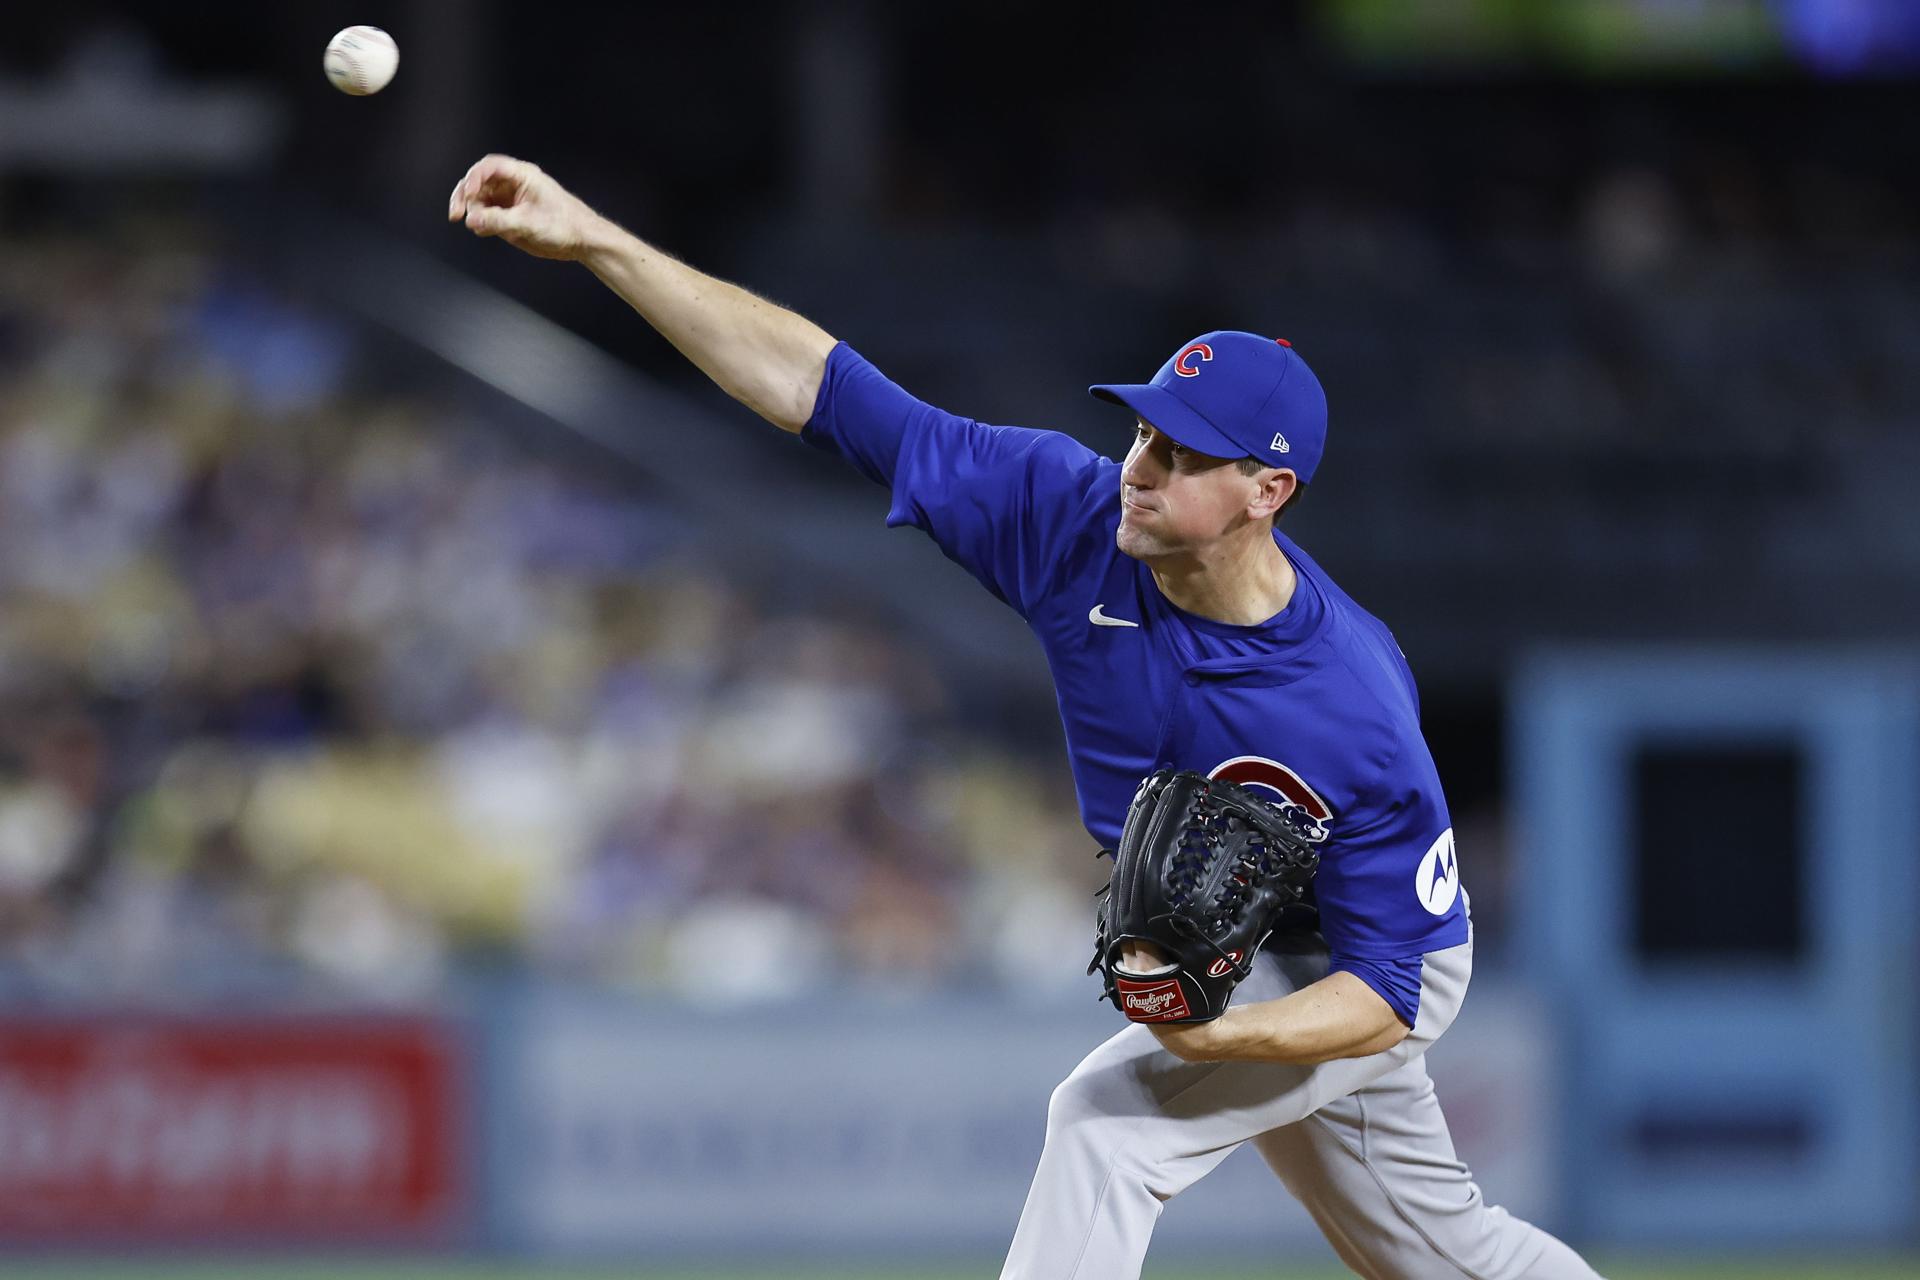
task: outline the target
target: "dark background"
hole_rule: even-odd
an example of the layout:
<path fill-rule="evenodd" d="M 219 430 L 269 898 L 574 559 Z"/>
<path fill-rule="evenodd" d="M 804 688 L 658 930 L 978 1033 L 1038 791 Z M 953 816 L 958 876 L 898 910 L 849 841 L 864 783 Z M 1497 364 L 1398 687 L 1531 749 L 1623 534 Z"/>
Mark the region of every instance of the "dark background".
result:
<path fill-rule="evenodd" d="M 15 237 L 98 235 L 129 243 L 186 224 L 237 274 L 316 297 L 315 226 L 414 247 L 519 299 L 713 412 L 699 429 L 729 436 L 799 493 L 880 515 L 879 496 L 723 403 L 688 365 L 578 269 L 530 260 L 442 224 L 445 190 L 486 149 L 526 156 L 665 249 L 804 311 L 928 399 L 990 420 L 1058 427 L 1114 450 L 1114 419 L 1081 391 L 1091 381 L 1144 376 L 1193 331 L 1232 326 L 1287 334 L 1329 387 L 1333 423 L 1324 477 L 1288 524 L 1345 586 L 1394 627 L 1422 682 L 1428 731 L 1458 818 L 1500 846 L 1506 676 L 1531 646 L 1558 640 L 1907 642 L 1920 619 L 1920 531 L 1908 495 L 1920 475 L 1915 132 L 1920 26 L 1900 4 L 1498 6 L 1364 4 L 1157 6 L 599 5 L 424 1 L 360 6 L 67 5 L 20 28 L 0 56 L 9 84 L 24 91 L 241 89 L 272 122 L 269 141 L 234 163 L 93 159 L 99 136 L 10 152 L 0 216 Z M 1039 662 L 1018 652 L 1004 664 L 942 667 L 968 720 L 1046 753 L 1057 740 Z M 758 567 L 742 579 L 900 628 L 937 661 L 970 622 L 907 616 L 887 579 Z M 386 25 L 403 50 L 396 83 L 367 100 L 339 96 L 316 69 L 327 35 L 348 20 Z M 667 433 L 637 430 L 608 481 L 646 496 L 649 474 L 693 467 Z M 357 349 L 350 376 L 373 388 L 418 377 L 371 341 Z M 566 455 L 566 432 L 534 428 L 531 449 Z M 732 496 L 725 472 L 709 478 L 720 520 Z"/>

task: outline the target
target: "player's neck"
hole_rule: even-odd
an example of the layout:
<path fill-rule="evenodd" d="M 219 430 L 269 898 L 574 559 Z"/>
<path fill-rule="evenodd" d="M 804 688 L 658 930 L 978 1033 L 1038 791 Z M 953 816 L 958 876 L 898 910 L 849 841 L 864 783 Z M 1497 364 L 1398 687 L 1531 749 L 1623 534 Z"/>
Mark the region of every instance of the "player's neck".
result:
<path fill-rule="evenodd" d="M 1288 605 L 1297 586 L 1297 573 L 1266 527 L 1247 530 L 1250 536 L 1220 543 L 1203 553 L 1186 552 L 1147 561 L 1157 586 L 1165 597 L 1184 611 L 1208 619 L 1234 625 L 1252 626 L 1269 620 Z"/>

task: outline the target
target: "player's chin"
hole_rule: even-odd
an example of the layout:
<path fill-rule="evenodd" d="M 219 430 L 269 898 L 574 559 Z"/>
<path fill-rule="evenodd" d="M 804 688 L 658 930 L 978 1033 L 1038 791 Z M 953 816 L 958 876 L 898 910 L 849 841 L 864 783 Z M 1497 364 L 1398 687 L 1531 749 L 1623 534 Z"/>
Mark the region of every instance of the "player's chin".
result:
<path fill-rule="evenodd" d="M 1141 528 L 1131 517 L 1131 513 L 1123 512 L 1122 519 L 1116 530 L 1115 541 L 1117 549 L 1123 554 L 1136 559 L 1144 560 L 1166 554 L 1169 550 L 1165 539 Z"/>

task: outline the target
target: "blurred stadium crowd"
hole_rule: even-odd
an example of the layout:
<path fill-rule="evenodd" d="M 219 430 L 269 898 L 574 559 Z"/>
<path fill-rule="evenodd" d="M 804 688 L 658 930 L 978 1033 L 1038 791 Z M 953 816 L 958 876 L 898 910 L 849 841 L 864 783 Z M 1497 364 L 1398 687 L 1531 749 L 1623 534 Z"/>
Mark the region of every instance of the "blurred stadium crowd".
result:
<path fill-rule="evenodd" d="M 371 378 L 368 332 L 247 274 L 191 219 L 159 235 L 15 238 L 0 257 L 0 835 L 0 994 L 145 1002 L 301 986 L 354 998 L 409 999 L 488 959 L 652 990 L 773 998 L 824 977 L 912 990 L 964 968 L 1062 988 L 1079 982 L 1088 892 L 1099 882 L 1041 698 L 1031 733 L 990 722 L 928 639 L 827 602 L 776 605 L 744 585 L 760 572 L 663 532 L 675 516 L 591 463 L 526 442 L 428 379 L 416 355 Z M 795 298 L 831 297 L 831 325 L 886 338 L 890 371 L 929 399 L 989 415 L 1058 402 L 1063 383 L 1219 313 L 1266 315 L 1276 297 L 1315 328 L 1315 354 L 1341 388 L 1341 466 L 1295 531 L 1389 617 L 1418 666 L 1491 957 L 1500 955 L 1512 858 L 1487 717 L 1450 721 L 1537 634 L 1805 634 L 1902 626 L 1920 545 L 1906 502 L 1913 380 L 1911 267 L 1868 228 L 1824 255 L 1739 236 L 1692 244 L 1683 229 L 1703 216 L 1656 174 L 1619 170 L 1589 186 L 1570 235 L 1486 239 L 1471 269 L 1384 216 L 1297 220 L 1251 240 L 1154 217 L 1078 241 L 1024 241 L 1051 259 L 950 281 L 941 307 L 901 313 L 895 291 L 858 287 L 855 261 L 771 235 L 747 250 L 745 276 Z M 952 243 L 874 237 L 857 252 L 880 276 L 941 284 Z M 1129 315 L 1132 334 L 1024 357 L 1091 307 Z M 1836 592 L 1818 611 L 1779 597 L 1778 582 L 1817 565 Z M 1160 286 L 1121 267 L 1173 256 L 1194 269 Z M 1027 268 L 1076 285 L 1033 295 Z M 1206 262 L 1238 263 L 1238 279 L 1211 278 Z"/>
<path fill-rule="evenodd" d="M 356 386 L 354 331 L 235 276 L 185 236 L 137 246 L 77 240 L 12 244 L 0 264 L 0 736 L 0 982 L 11 996 L 155 1002 L 290 988 L 393 1001 L 430 993 L 461 965 L 529 956 L 545 970 L 645 988 L 753 999 L 795 991 L 825 975 L 903 990 L 962 965 L 1071 982 L 1096 870 L 1051 758 L 1041 762 L 968 730 L 925 659 L 885 631 L 821 615 L 772 613 L 729 585 L 728 567 L 652 545 L 646 505 L 561 460 L 534 458 L 432 397 Z M 1076 939 L 1071 958 L 1029 954 L 1053 936 Z"/>
<path fill-rule="evenodd" d="M 1062 16 L 1009 43 L 999 22 L 854 8 L 743 30 L 730 13 L 676 12 L 682 39 L 655 39 L 656 11 L 604 12 L 610 38 L 583 43 L 566 23 L 526 34 L 525 55 L 583 85 L 633 82 L 625 111 L 579 113 L 568 96 L 452 110 L 475 85 L 410 62 L 406 91 L 357 108 L 423 114 L 344 116 L 293 20 L 273 27 L 304 75 L 278 198 L 356 220 L 381 204 L 404 235 L 669 383 L 701 380 L 602 290 L 438 226 L 441 179 L 483 146 L 524 151 L 689 259 L 810 311 L 926 399 L 991 420 L 1058 426 L 1112 450 L 1112 416 L 1079 394 L 1087 381 L 1143 375 L 1182 336 L 1228 323 L 1291 333 L 1335 393 L 1335 456 L 1295 531 L 1412 653 L 1484 932 L 1498 952 L 1509 866 L 1499 759 L 1502 681 L 1540 640 L 1908 640 L 1916 612 L 1920 524 L 1910 519 L 1920 381 L 1912 138 L 1858 122 L 1900 117 L 1901 85 L 1586 88 L 1511 76 L 1474 89 L 1331 72 L 1311 40 L 1246 40 L 1229 24 L 1152 78 L 1110 73 L 1159 49 L 1158 24 L 1116 24 L 1125 59 L 1085 59 L 1085 24 Z M 364 331 L 247 279 L 213 233 L 276 224 L 260 209 L 153 237 L 12 235 L 0 261 L 0 982 L 19 991 L 148 1000 L 290 981 L 404 999 L 489 956 L 647 988 L 773 996 L 828 974 L 907 988 L 961 967 L 1078 983 L 1093 864 L 1049 725 L 1019 734 L 990 722 L 926 636 L 740 587 L 755 572 L 660 530 L 675 517 L 588 463 L 533 446 L 427 380 L 419 350 L 373 386 Z M 184 8 L 152 16 L 173 59 L 209 38 Z M 138 206 L 148 188 L 73 185 L 72 205 Z M 767 73 L 703 77 L 684 49 L 717 49 Z M 222 57 L 251 76 L 260 56 L 234 27 Z M 1007 92 L 978 95 L 979 67 L 994 66 Z M 285 243 L 263 257 L 329 270 Z M 1215 103 L 1217 127 L 1192 128 L 1192 103 Z"/>

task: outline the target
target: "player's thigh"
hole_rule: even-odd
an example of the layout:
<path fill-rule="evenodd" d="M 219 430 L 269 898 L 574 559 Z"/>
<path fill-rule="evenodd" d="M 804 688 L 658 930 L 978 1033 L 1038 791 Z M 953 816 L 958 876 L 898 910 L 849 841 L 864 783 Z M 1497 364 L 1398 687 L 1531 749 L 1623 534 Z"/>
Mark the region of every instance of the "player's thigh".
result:
<path fill-rule="evenodd" d="M 1420 1044 L 1411 1040 L 1383 1054 L 1311 1065 L 1246 1062 L 1186 1062 L 1163 1050 L 1149 1028 L 1133 1023 L 1093 1050 L 1055 1091 L 1049 1106 L 1048 1140 L 1110 1145 L 1122 1141 L 1140 1166 L 1216 1152 L 1278 1126 L 1289 1124 L 1421 1054 Z M 1235 999 L 1275 999 L 1325 976 L 1326 957 L 1262 954 Z"/>
<path fill-rule="evenodd" d="M 1422 1058 L 1406 1064 L 1351 1095 L 1333 1101 L 1300 1122 L 1259 1136 L 1254 1145 L 1293 1195 L 1305 1206 L 1345 1264 L 1367 1280 L 1454 1275 L 1495 1278 L 1525 1276 L 1541 1251 L 1541 1235 L 1486 1201 L 1467 1168 L 1457 1157 Z"/>

